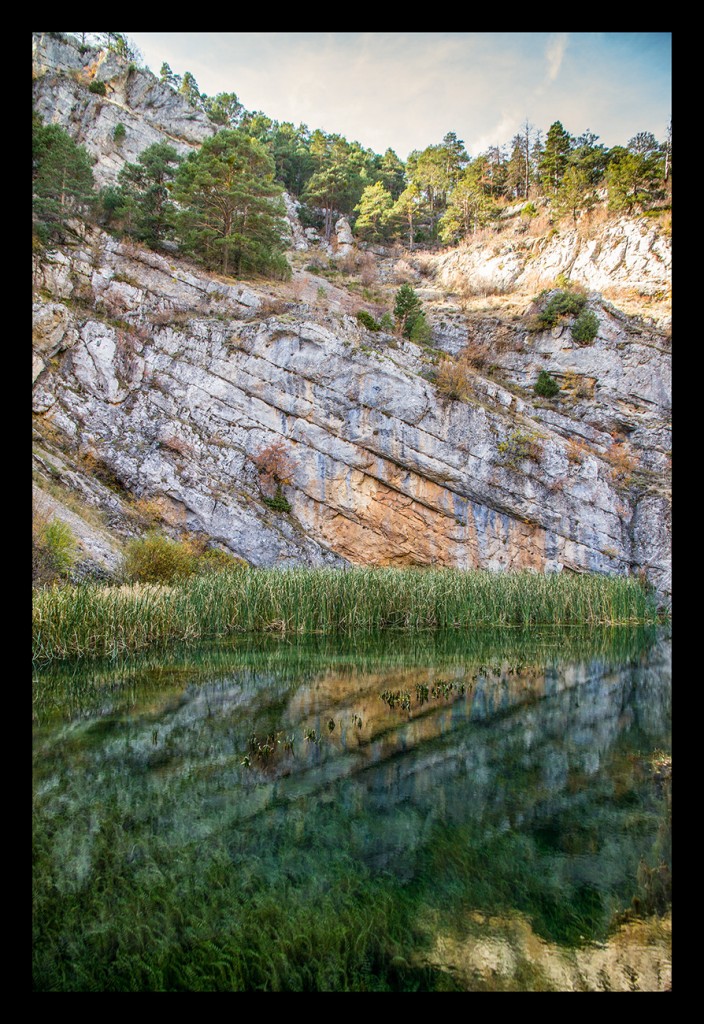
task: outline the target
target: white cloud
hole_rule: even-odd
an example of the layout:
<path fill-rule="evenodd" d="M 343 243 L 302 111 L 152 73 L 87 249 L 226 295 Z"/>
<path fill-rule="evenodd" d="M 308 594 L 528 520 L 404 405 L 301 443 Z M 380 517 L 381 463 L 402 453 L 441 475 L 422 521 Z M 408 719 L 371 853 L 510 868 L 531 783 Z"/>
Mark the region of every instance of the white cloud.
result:
<path fill-rule="evenodd" d="M 547 63 L 547 77 L 550 82 L 554 82 L 559 73 L 568 43 L 569 37 L 567 33 L 558 33 L 549 37 L 545 52 Z"/>

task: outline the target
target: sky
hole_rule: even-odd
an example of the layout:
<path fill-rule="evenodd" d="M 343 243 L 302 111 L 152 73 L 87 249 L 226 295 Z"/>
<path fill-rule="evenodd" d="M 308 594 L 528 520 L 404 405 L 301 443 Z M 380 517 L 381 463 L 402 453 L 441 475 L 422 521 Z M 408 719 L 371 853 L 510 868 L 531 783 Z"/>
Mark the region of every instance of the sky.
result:
<path fill-rule="evenodd" d="M 175 74 L 193 73 L 201 93 L 234 92 L 247 110 L 260 110 L 273 119 L 341 135 L 381 155 L 390 147 L 405 162 L 409 153 L 440 142 L 449 131 L 463 141 L 472 159 L 493 145 L 506 146 L 526 121 L 545 134 L 556 120 L 573 136 L 592 131 L 605 146 L 624 145 L 638 132 L 647 131 L 663 142 L 671 119 L 672 85 L 672 33 L 458 33 L 250 32 L 232 33 L 126 32 L 127 39 L 138 47 L 148 67 L 157 75 L 165 61 Z"/>

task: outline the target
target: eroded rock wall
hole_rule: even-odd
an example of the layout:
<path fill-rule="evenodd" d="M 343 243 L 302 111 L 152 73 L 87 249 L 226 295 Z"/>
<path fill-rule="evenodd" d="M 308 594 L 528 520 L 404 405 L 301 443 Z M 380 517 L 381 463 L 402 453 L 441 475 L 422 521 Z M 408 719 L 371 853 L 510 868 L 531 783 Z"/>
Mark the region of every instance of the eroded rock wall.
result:
<path fill-rule="evenodd" d="M 474 395 L 466 403 L 443 398 L 426 376 L 422 349 L 381 334 L 369 334 L 350 315 L 321 313 L 293 303 L 273 314 L 264 289 L 219 282 L 137 247 L 95 233 L 85 251 L 55 259 L 37 282 L 34 411 L 60 434 L 75 454 L 99 457 L 132 494 L 168 499 L 180 527 L 205 534 L 252 564 L 427 564 L 495 569 L 582 570 L 622 573 L 643 569 L 665 595 L 669 592 L 668 530 L 661 499 L 619 485 L 602 432 L 584 424 L 572 435 L 567 416 L 551 424 L 549 412 L 478 375 Z M 255 459 L 269 444 L 281 442 L 294 469 L 283 491 L 291 512 L 269 509 Z M 533 438 L 532 450 L 508 461 L 502 446 L 518 432 Z M 647 401 L 658 402 L 658 385 L 651 371 Z M 658 545 L 648 544 L 654 518 L 658 524 Z M 629 364 L 624 361 L 619 370 L 628 386 Z"/>
<path fill-rule="evenodd" d="M 49 33 L 38 33 L 33 36 L 33 106 L 45 123 L 61 125 L 94 159 L 94 176 L 98 187 L 114 184 L 124 163 L 133 163 L 146 148 L 155 143 L 168 143 L 181 155 L 186 155 L 215 133 L 217 128 L 202 111 L 192 108 L 182 96 L 147 70 L 137 68 L 109 51 L 79 46 L 73 41 L 64 41 Z M 89 90 L 92 81 L 105 83 L 105 97 Z M 119 123 L 125 126 L 125 134 L 121 141 L 115 141 L 114 132 Z"/>

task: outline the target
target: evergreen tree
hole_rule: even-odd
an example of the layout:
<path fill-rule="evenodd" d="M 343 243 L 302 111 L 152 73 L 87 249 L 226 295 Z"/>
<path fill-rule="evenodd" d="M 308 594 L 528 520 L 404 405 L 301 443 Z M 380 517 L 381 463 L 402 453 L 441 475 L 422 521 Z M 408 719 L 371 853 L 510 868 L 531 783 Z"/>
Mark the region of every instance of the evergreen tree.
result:
<path fill-rule="evenodd" d="M 205 141 L 198 151 L 190 154 L 177 171 L 173 193 L 174 199 L 182 208 L 178 218 L 179 232 L 184 248 L 212 268 L 218 267 L 224 274 L 268 273 L 277 276 L 289 276 L 290 270 L 284 256 L 286 222 L 280 187 L 274 182 L 274 164 L 264 146 L 241 130 L 224 129 Z"/>
<path fill-rule="evenodd" d="M 490 182 L 489 189 L 491 195 L 495 199 L 506 195 L 508 182 L 508 163 L 502 148 L 498 146 L 490 146 L 485 155 L 487 163 L 487 174 Z"/>
<path fill-rule="evenodd" d="M 178 91 L 180 88 L 182 80 L 180 76 L 172 72 L 171 68 L 167 62 L 163 62 L 160 71 L 160 80 L 161 82 L 170 86 Z"/>
<path fill-rule="evenodd" d="M 357 143 L 350 144 L 341 135 L 328 135 L 317 129 L 311 137 L 310 153 L 318 169 L 313 173 L 306 186 L 302 198 L 311 205 L 321 207 L 325 212 L 324 230 L 326 239 L 330 238 L 336 213 L 350 214 L 360 199 L 365 186 L 368 182 L 366 178 L 368 156 Z"/>
<path fill-rule="evenodd" d="M 155 143 L 140 154 L 137 163 L 127 163 L 119 173 L 118 181 L 123 199 L 122 209 L 115 212 L 121 213 L 127 223 L 127 232 L 156 249 L 164 240 L 174 235 L 176 207 L 170 199 L 170 187 L 181 159 L 175 148 L 166 143 Z"/>
<path fill-rule="evenodd" d="M 412 182 L 403 191 L 394 204 L 390 213 L 390 217 L 393 223 L 403 223 L 408 231 L 408 245 L 412 250 L 414 242 L 414 229 L 423 213 L 424 207 L 424 200 L 420 188 L 416 183 Z"/>
<path fill-rule="evenodd" d="M 213 97 L 205 97 L 203 104 L 206 113 L 212 122 L 226 128 L 236 128 L 240 122 L 244 108 L 238 99 L 235 93 L 220 93 Z"/>
<path fill-rule="evenodd" d="M 506 185 L 507 195 L 515 199 L 527 197 L 527 190 L 525 172 L 525 161 L 522 148 L 522 139 L 517 135 L 511 140 L 511 154 L 506 167 Z"/>
<path fill-rule="evenodd" d="M 614 147 L 609 153 L 609 163 L 606 174 L 609 202 L 609 208 L 615 211 L 631 213 L 637 208 L 646 209 L 657 199 L 661 197 L 663 180 L 661 167 L 657 155 L 629 151 L 621 147 Z"/>
<path fill-rule="evenodd" d="M 455 132 L 448 132 L 443 138 L 441 147 L 444 152 L 445 172 L 448 184 L 448 192 L 452 189 L 459 179 L 464 168 L 468 165 L 470 158 L 465 148 L 463 141 L 458 139 Z"/>
<path fill-rule="evenodd" d="M 379 177 L 386 190 L 390 193 L 395 202 L 404 190 L 406 184 L 405 167 L 393 149 L 387 148 L 379 163 Z"/>
<path fill-rule="evenodd" d="M 57 125 L 44 125 L 36 113 L 33 117 L 32 146 L 33 167 L 32 172 L 33 219 L 34 233 L 44 245 L 50 242 L 65 242 L 79 233 L 79 225 L 88 216 L 96 201 L 91 160 L 86 150 L 77 144 L 64 129 Z"/>
<path fill-rule="evenodd" d="M 596 194 L 590 184 L 588 172 L 576 166 L 568 166 L 563 176 L 554 201 L 554 207 L 558 217 L 571 215 L 575 224 L 580 212 L 589 209 L 596 201 Z"/>
<path fill-rule="evenodd" d="M 387 227 L 393 205 L 393 198 L 379 180 L 373 185 L 369 185 L 364 189 L 360 201 L 355 208 L 359 215 L 355 224 L 355 231 L 360 237 L 374 241 L 382 240 L 387 237 L 388 233 Z"/>
<path fill-rule="evenodd" d="M 420 317 L 424 317 L 421 300 L 412 287 L 408 283 L 401 285 L 395 296 L 394 316 L 395 324 L 403 337 L 410 339 L 416 322 Z"/>
<path fill-rule="evenodd" d="M 202 106 L 202 98 L 195 77 L 187 70 L 184 75 L 178 92 L 185 97 L 190 106 L 197 108 Z"/>
<path fill-rule="evenodd" d="M 588 130 L 575 140 L 569 158 L 569 165 L 585 173 L 588 186 L 598 186 L 603 181 L 608 163 L 608 151 L 603 144 L 597 145 L 598 136 Z"/>
<path fill-rule="evenodd" d="M 521 126 L 520 130 L 513 138 L 511 142 L 512 149 L 508 167 L 507 184 L 515 198 L 528 198 L 530 194 L 530 189 L 535 177 L 535 159 L 540 153 L 540 132 L 527 119 Z"/>
<path fill-rule="evenodd" d="M 549 129 L 544 149 L 541 155 L 539 166 L 541 183 L 546 192 L 555 194 L 559 188 L 564 174 L 567 168 L 572 144 L 571 136 L 564 129 L 560 121 L 553 123 Z"/>
<path fill-rule="evenodd" d="M 496 205 L 491 195 L 491 179 L 489 161 L 484 155 L 476 158 L 464 171 L 450 198 L 447 210 L 440 223 L 440 237 L 445 242 L 457 241 L 469 233 L 473 233 L 488 223 L 496 210 Z"/>
<path fill-rule="evenodd" d="M 291 122 L 284 122 L 273 127 L 269 147 L 276 166 L 276 178 L 291 195 L 301 196 L 315 169 L 315 162 L 309 151 L 309 132 L 307 126 L 303 124 L 296 127 Z"/>
<path fill-rule="evenodd" d="M 429 219 L 431 237 L 436 238 L 438 222 L 446 207 L 448 196 L 457 177 L 459 165 L 456 152 L 451 145 L 432 145 L 421 151 L 415 151 L 410 154 L 407 163 L 407 174 L 411 183 L 418 187 L 424 198 L 424 206 Z"/>

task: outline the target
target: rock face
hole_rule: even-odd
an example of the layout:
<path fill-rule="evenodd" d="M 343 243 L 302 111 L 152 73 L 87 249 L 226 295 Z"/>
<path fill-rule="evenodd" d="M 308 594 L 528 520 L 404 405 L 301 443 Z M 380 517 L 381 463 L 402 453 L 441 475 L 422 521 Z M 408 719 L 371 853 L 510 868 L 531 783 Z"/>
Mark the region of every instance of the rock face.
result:
<path fill-rule="evenodd" d="M 538 288 L 551 285 L 560 274 L 579 282 L 589 290 L 602 291 L 617 287 L 633 289 L 643 296 L 671 290 L 671 248 L 667 239 L 652 226 L 630 219 L 623 218 L 600 229 L 575 228 L 536 238 L 521 236 L 496 242 L 489 246 L 468 244 L 437 259 L 436 280 L 447 288 L 470 286 L 476 292 L 500 293 L 519 288 Z"/>
<path fill-rule="evenodd" d="M 425 564 L 495 569 L 582 570 L 623 573 L 642 569 L 665 596 L 669 589 L 666 497 L 645 485 L 635 488 L 619 483 L 610 434 L 518 396 L 487 378 L 476 376 L 474 396 L 464 403 L 443 398 L 425 375 L 422 349 L 366 330 L 351 316 L 314 314 L 303 304 L 272 316 L 253 287 L 221 284 L 153 253 L 96 233 L 89 246 L 44 268 L 35 315 L 35 413 L 65 439 L 76 458 L 99 459 L 129 493 L 168 501 L 174 525 L 204 534 L 252 564 Z M 667 353 L 632 346 L 629 359 L 619 359 L 619 346 L 628 339 L 615 318 L 607 321 L 589 356 L 612 388 L 611 416 L 621 394 L 640 395 L 643 417 L 667 419 Z M 274 511 L 267 506 L 256 457 L 279 442 L 293 469 L 283 491 L 291 512 Z M 546 332 L 534 342 L 533 362 L 540 364 L 543 347 L 558 351 L 565 372 L 583 373 L 582 349 Z"/>
<path fill-rule="evenodd" d="M 95 158 L 94 175 L 98 187 L 115 183 L 119 172 L 125 163 L 136 161 L 141 152 L 154 143 L 166 142 L 185 156 L 218 130 L 203 112 L 192 108 L 183 97 L 148 71 L 135 68 L 108 51 L 85 48 L 83 52 L 78 46 L 47 33 L 33 35 L 33 95 L 35 108 L 45 122 L 60 125 Z M 92 81 L 105 82 L 106 95 L 102 96 L 89 90 Z M 122 141 L 115 141 L 114 132 L 120 122 L 126 128 Z"/>

